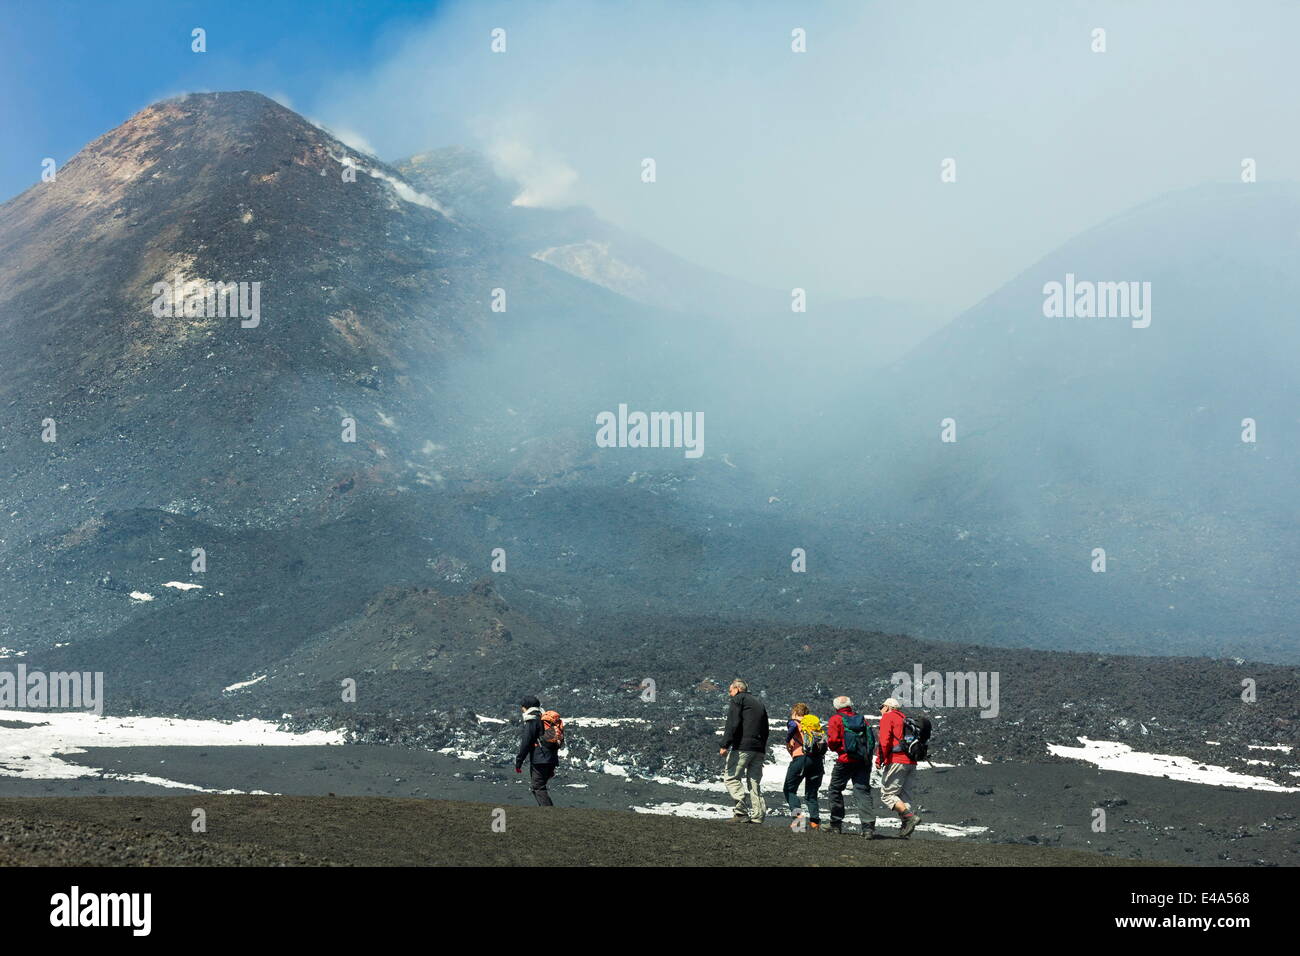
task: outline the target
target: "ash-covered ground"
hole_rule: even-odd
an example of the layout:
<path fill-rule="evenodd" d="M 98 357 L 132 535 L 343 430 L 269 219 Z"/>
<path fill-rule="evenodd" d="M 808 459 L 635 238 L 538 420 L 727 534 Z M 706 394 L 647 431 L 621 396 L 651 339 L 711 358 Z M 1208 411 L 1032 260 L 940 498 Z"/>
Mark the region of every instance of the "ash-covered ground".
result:
<path fill-rule="evenodd" d="M 1005 763 L 920 770 L 915 793 L 925 820 L 912 842 L 986 847 L 988 853 L 963 856 L 965 864 L 1001 859 L 999 848 L 1008 844 L 1087 851 L 1115 858 L 1179 864 L 1276 866 L 1298 863 L 1295 795 L 1223 788 L 1099 770 L 1078 764 Z M 496 751 L 473 760 L 395 745 L 92 748 L 64 759 L 95 773 L 79 779 L 33 780 L 0 777 L 0 797 L 127 797 L 184 794 L 191 807 L 208 807 L 223 792 L 321 797 L 398 797 L 434 801 L 469 801 L 489 807 L 532 807 L 524 775 L 516 775 L 503 743 L 511 731 L 503 730 Z M 565 759 L 550 789 L 560 807 L 623 811 L 630 816 L 668 816 L 710 820 L 723 831 L 730 804 L 720 785 L 716 760 L 712 777 L 693 786 L 581 768 L 586 761 L 576 754 L 594 745 L 593 728 L 573 728 L 574 756 Z M 780 798 L 780 776 L 772 764 L 764 781 L 769 828 L 784 829 L 791 820 Z M 617 843 L 636 823 L 610 817 L 592 844 Z M 908 843 L 889 840 L 903 855 L 892 862 L 927 864 L 934 860 Z M 896 833 L 894 817 L 877 807 L 882 844 Z M 1098 806 L 1107 812 L 1104 832 L 1092 828 Z M 856 840 L 856 814 L 850 813 L 848 831 L 842 840 Z M 597 862 L 595 848 L 589 861 L 577 850 L 568 863 Z M 804 838 L 836 841 L 829 835 L 805 834 Z M 144 774 L 157 782 L 146 783 L 127 778 Z M 422 862 L 435 862 L 433 848 Z M 698 862 L 726 863 L 721 857 Z"/>

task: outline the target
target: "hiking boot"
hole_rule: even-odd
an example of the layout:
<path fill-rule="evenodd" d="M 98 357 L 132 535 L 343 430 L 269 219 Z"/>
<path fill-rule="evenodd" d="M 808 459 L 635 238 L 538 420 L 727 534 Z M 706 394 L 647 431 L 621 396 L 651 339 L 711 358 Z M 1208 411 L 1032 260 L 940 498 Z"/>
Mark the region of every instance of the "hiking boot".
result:
<path fill-rule="evenodd" d="M 792 831 L 799 831 L 801 828 L 801 822 L 805 815 L 801 812 L 800 813 L 796 813 L 792 821 L 789 826 Z"/>
<path fill-rule="evenodd" d="M 812 831 L 821 831 L 824 829 L 822 824 L 818 821 L 810 821 L 808 825 L 808 829 Z"/>
<path fill-rule="evenodd" d="M 875 825 L 873 823 L 872 825 L 862 828 L 861 833 L 862 836 L 867 839 L 876 839 L 877 837 Z"/>
<path fill-rule="evenodd" d="M 829 825 L 828 832 L 837 835 L 842 834 L 842 824 L 833 823 Z"/>
<path fill-rule="evenodd" d="M 744 815 L 736 815 L 734 814 L 727 820 L 723 822 L 727 824 L 738 824 L 747 822 L 748 818 Z"/>
<path fill-rule="evenodd" d="M 910 817 L 903 821 L 899 837 L 905 839 L 909 838 L 912 833 L 920 822 L 919 814 L 913 813 Z"/>

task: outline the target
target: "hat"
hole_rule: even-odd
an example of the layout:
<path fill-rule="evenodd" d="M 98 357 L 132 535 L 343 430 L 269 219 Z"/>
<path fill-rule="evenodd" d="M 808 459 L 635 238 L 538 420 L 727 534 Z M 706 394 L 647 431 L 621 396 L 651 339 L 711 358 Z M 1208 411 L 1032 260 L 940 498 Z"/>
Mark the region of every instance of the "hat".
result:
<path fill-rule="evenodd" d="M 901 705 L 897 699 L 890 697 L 883 702 L 882 707 L 887 707 L 895 709 L 899 709 Z"/>

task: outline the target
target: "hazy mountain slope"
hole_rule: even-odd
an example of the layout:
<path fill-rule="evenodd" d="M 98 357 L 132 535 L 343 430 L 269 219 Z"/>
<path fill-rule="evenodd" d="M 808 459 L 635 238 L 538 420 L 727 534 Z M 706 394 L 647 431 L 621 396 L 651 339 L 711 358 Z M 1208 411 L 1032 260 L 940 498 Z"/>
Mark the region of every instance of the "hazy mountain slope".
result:
<path fill-rule="evenodd" d="M 1288 197 L 1248 191 L 1181 193 L 1098 228 L 1036 266 L 887 371 L 870 372 L 866 347 L 815 294 L 807 314 L 758 315 L 748 338 L 721 318 L 654 309 L 533 258 L 535 240 L 603 228 L 588 213 L 512 207 L 511 189 L 464 150 L 421 168 L 432 196 L 258 94 L 206 94 L 158 104 L 89 146 L 58 175 L 0 208 L 0 340 L 6 364 L 0 391 L 0 579 L 4 646 L 34 649 L 73 640 L 65 661 L 175 671 L 174 683 L 130 676 L 143 700 L 191 700 L 242 679 L 356 615 L 386 587 L 417 588 L 480 577 L 494 547 L 507 548 L 511 570 L 500 591 L 519 612 L 555 630 L 629 613 L 730 615 L 743 620 L 874 628 L 967 643 L 1295 660 L 1295 515 L 1290 359 Z M 1072 270 L 1082 278 L 1153 278 L 1153 324 L 1043 318 L 1041 284 Z M 188 276 L 264 283 L 260 326 L 242 329 L 237 319 L 154 317 L 151 288 L 179 268 Z M 690 461 L 679 448 L 596 448 L 593 415 L 620 405 L 706 413 L 704 456 Z M 1226 408 L 1246 404 L 1261 423 L 1260 444 L 1241 446 Z M 189 575 L 192 548 L 209 550 L 211 579 Z M 939 444 L 938 420 L 957 418 L 959 443 Z M 1108 548 L 1108 574 L 1089 572 L 1091 548 Z M 791 572 L 794 547 L 808 549 L 808 574 Z M 342 442 L 343 417 L 356 418 L 357 442 Z M 45 417 L 57 422 L 58 442 L 40 442 Z M 348 156 L 362 168 L 352 184 L 340 176 Z M 504 313 L 488 307 L 496 288 L 509 295 Z M 204 583 L 203 591 L 166 588 L 168 582 Z"/>
<path fill-rule="evenodd" d="M 689 312 L 722 312 L 727 318 L 761 308 L 771 292 L 696 266 L 648 241 L 601 220 L 587 207 L 545 208 L 518 203 L 524 188 L 495 172 L 486 156 L 462 147 L 451 147 L 411 156 L 395 166 L 410 181 L 469 220 L 479 223 L 517 250 L 624 296 L 659 307 Z"/>
<path fill-rule="evenodd" d="M 333 497 L 436 472 L 426 448 L 482 411 L 438 390 L 450 358 L 489 349 L 502 335 L 562 318 L 570 332 L 623 325 L 637 310 L 599 289 L 501 247 L 481 229 L 455 221 L 393 173 L 258 93 L 192 95 L 152 106 L 82 150 L 59 174 L 0 207 L 0 337 L 6 372 L 0 385 L 3 432 L 0 450 L 8 478 L 0 495 L 10 534 L 67 528 L 108 509 L 162 507 L 221 523 L 271 523 L 328 512 Z M 153 284 L 181 278 L 261 283 L 261 324 L 245 329 L 237 318 L 156 318 Z M 492 288 L 509 289 L 509 313 L 490 311 Z M 357 420 L 357 442 L 341 441 L 344 416 Z M 39 441 L 46 417 L 57 422 L 57 443 Z M 344 181 L 342 160 L 350 158 L 361 167 L 355 182 Z"/>
<path fill-rule="evenodd" d="M 851 355 L 858 371 L 890 363 L 944 323 L 946 317 L 934 310 L 906 303 L 876 298 L 844 300 L 812 288 L 807 312 L 791 312 L 791 290 L 764 288 L 698 266 L 648 240 L 603 220 L 587 207 L 546 208 L 529 204 L 525 187 L 496 172 L 486 156 L 462 147 L 451 147 L 412 156 L 395 164 L 404 176 L 456 213 L 483 226 L 513 249 L 628 298 L 665 310 L 708 316 L 717 329 L 728 331 L 727 346 L 746 364 L 757 364 L 772 372 L 800 377 L 810 385 L 824 381 L 830 368 L 837 377 L 846 373 L 832 358 Z"/>
<path fill-rule="evenodd" d="M 981 464 L 995 466 L 1014 453 L 1017 467 L 1002 484 L 1013 487 L 1043 480 L 1142 484 L 1147 494 L 1208 505 L 1248 483 L 1279 490 L 1289 484 L 1300 456 L 1300 389 L 1292 360 L 1300 346 L 1300 327 L 1291 319 L 1300 284 L 1294 262 L 1300 251 L 1300 190 L 1292 186 L 1207 186 L 1171 194 L 1093 228 L 1040 261 L 913 351 L 899 365 L 889 398 L 908 425 L 925 426 L 924 440 L 937 433 L 940 418 L 954 416 Z M 1152 306 L 1149 328 L 1135 328 L 1128 318 L 1050 318 L 1043 315 L 1045 282 L 1064 281 L 1068 272 L 1080 280 L 1150 282 Z M 1241 420 L 1248 416 L 1259 421 L 1259 443 L 1253 446 L 1240 442 Z"/>
<path fill-rule="evenodd" d="M 1084 608 L 1099 635 L 1132 628 L 1134 649 L 1154 645 L 1194 650 L 1235 645 L 1242 656 L 1294 660 L 1297 569 L 1300 565 L 1300 406 L 1293 360 L 1300 338 L 1290 307 L 1300 294 L 1300 275 L 1291 265 L 1300 247 L 1295 225 L 1300 195 L 1293 187 L 1211 186 L 1172 194 L 1091 229 L 1034 265 L 845 400 L 858 410 L 858 427 L 846 432 L 842 418 L 820 420 L 803 437 L 810 456 L 799 462 L 821 501 L 837 508 L 854 495 L 865 513 L 934 529 L 919 555 L 924 566 L 989 535 L 1005 540 L 1004 564 L 1031 547 L 1043 556 L 1019 584 L 999 586 L 987 561 L 973 566 L 978 619 L 989 602 L 1061 610 L 1063 620 Z M 1045 282 L 1064 282 L 1069 272 L 1078 280 L 1151 282 L 1150 327 L 1134 329 L 1131 318 L 1050 318 L 1043 315 Z M 1107 549 L 1107 574 L 1091 573 L 1092 549 Z M 1258 442 L 1240 441 L 1244 418 L 1258 422 Z M 942 420 L 956 423 L 956 443 L 940 441 Z M 1037 633 L 1032 641 L 1053 647 L 1053 635 Z"/>

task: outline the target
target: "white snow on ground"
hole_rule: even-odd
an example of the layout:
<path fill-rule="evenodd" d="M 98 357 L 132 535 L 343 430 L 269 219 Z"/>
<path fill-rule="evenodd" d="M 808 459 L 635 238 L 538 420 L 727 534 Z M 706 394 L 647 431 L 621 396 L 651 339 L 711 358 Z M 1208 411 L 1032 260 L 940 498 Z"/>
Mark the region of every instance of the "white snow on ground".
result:
<path fill-rule="evenodd" d="M 721 771 L 719 771 L 719 778 L 715 781 L 696 782 L 662 776 L 657 776 L 649 778 L 652 782 L 692 790 L 726 793 L 726 788 L 721 779 Z"/>
<path fill-rule="evenodd" d="M 1286 753 L 1292 753 L 1293 747 L 1286 745 L 1263 745 L 1247 744 L 1248 749 L 1275 751 Z"/>
<path fill-rule="evenodd" d="M 728 806 L 689 802 L 665 802 L 647 807 L 632 807 L 635 812 L 658 815 L 666 815 L 704 819 L 727 819 L 730 815 L 732 809 Z M 922 822 L 917 828 L 918 832 L 926 832 L 953 838 L 986 832 L 989 828 L 977 826 L 963 826 L 947 824 Z M 876 826 L 882 828 L 899 828 L 902 822 L 895 816 L 881 816 L 876 818 Z M 828 806 L 823 798 L 822 807 Z M 856 819 L 856 810 L 851 821 Z"/>
<path fill-rule="evenodd" d="M 460 749 L 453 747 L 439 748 L 438 753 L 450 756 L 458 759 L 475 762 L 481 762 L 488 759 L 488 755 L 484 752 Z"/>
<path fill-rule="evenodd" d="M 1207 764 L 1183 756 L 1142 753 L 1134 750 L 1126 744 L 1108 741 L 1095 741 L 1079 736 L 1080 747 L 1048 744 L 1048 751 L 1054 755 L 1089 762 L 1102 769 L 1152 776 L 1167 776 L 1172 779 L 1218 786 L 1235 787 L 1278 792 L 1300 792 L 1300 787 L 1285 787 L 1266 778 L 1237 773 L 1226 768 Z"/>
<path fill-rule="evenodd" d="M 163 586 L 165 587 L 177 589 L 184 591 L 188 591 L 194 589 L 203 589 L 202 585 L 191 583 L 173 581 L 164 583 Z"/>
<path fill-rule="evenodd" d="M 626 717 L 620 718 L 577 717 L 563 717 L 565 728 L 578 727 L 614 727 L 632 724 L 646 724 L 650 722 L 645 718 Z M 476 714 L 478 721 L 486 723 L 499 724 L 507 724 L 508 720 Z"/>
<path fill-rule="evenodd" d="M 921 822 L 917 827 L 917 832 L 926 832 L 953 838 L 987 832 L 990 828 L 976 825 L 964 826 L 955 824 L 933 823 Z M 876 823 L 877 828 L 901 828 L 901 820 L 895 815 L 877 816 Z"/>
<path fill-rule="evenodd" d="M 657 815 L 665 815 L 696 818 L 708 818 L 725 819 L 731 815 L 731 809 L 725 806 L 693 802 L 669 803 L 665 802 L 648 807 L 633 807 L 634 812 Z"/>
<path fill-rule="evenodd" d="M 449 219 L 454 218 L 450 211 L 426 194 L 415 189 L 405 182 L 388 175 L 380 170 L 369 167 L 353 160 L 355 169 L 387 184 L 399 198 L 409 203 L 432 209 Z M 330 158 L 341 165 L 347 165 L 347 157 L 337 156 L 330 152 Z"/>
<path fill-rule="evenodd" d="M 154 596 L 146 592 L 136 591 L 130 592 L 130 597 L 133 601 L 140 602 L 149 602 L 155 600 Z"/>
<path fill-rule="evenodd" d="M 230 693 L 256 684 L 266 679 L 267 675 L 263 675 L 255 676 L 245 681 L 233 684 L 223 689 L 223 693 Z"/>
<path fill-rule="evenodd" d="M 415 189 L 403 181 L 390 176 L 376 169 L 360 167 L 367 174 L 386 183 L 398 197 L 409 203 L 434 210 L 448 219 L 452 218 L 450 211 L 426 194 Z"/>
<path fill-rule="evenodd" d="M 341 731 L 315 731 L 299 734 L 282 731 L 269 721 L 255 720 L 229 722 L 156 717 L 111 717 L 82 712 L 62 713 L 36 713 L 29 711 L 0 711 L 0 721 L 25 724 L 20 728 L 0 726 L 0 775 L 28 779 L 71 779 L 100 777 L 194 791 L 236 793 L 232 790 L 213 791 L 190 784 L 145 774 L 119 774 L 66 762 L 58 755 L 80 753 L 91 747 L 228 746 L 264 745 L 275 746 L 318 746 L 344 743 Z"/>

